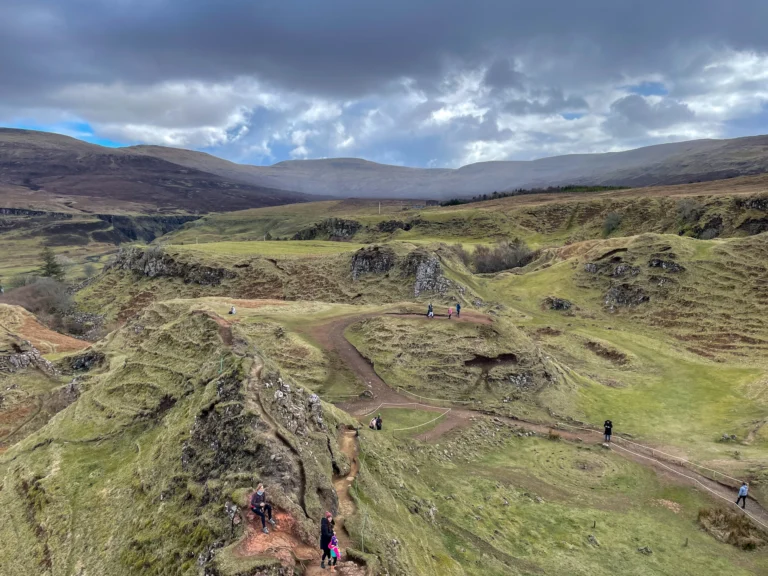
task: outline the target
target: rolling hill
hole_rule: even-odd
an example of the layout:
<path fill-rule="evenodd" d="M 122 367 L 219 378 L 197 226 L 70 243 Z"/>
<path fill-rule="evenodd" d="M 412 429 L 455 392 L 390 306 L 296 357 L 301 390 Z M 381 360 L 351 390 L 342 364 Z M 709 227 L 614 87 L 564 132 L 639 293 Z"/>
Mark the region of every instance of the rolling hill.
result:
<path fill-rule="evenodd" d="M 385 165 L 354 158 L 284 161 L 271 166 L 253 166 L 236 164 L 204 153 L 153 146 L 138 146 L 125 149 L 137 154 L 143 154 L 248 184 L 307 193 L 341 197 L 424 198 L 443 199 L 524 188 L 532 188 L 574 184 L 607 185 L 640 187 L 716 180 L 768 172 L 768 135 L 728 140 L 701 140 L 652 146 L 617 153 L 565 155 L 530 161 L 504 161 L 476 163 L 456 169 L 424 169 Z"/>
<path fill-rule="evenodd" d="M 125 212 L 168 211 L 203 212 L 252 208 L 306 201 L 306 195 L 230 179 L 201 169 L 172 163 L 163 159 L 136 153 L 129 148 L 115 149 L 89 144 L 67 136 L 24 130 L 0 129 L 0 196 L 4 207 L 27 208 L 50 207 L 74 209 L 83 212 Z"/>

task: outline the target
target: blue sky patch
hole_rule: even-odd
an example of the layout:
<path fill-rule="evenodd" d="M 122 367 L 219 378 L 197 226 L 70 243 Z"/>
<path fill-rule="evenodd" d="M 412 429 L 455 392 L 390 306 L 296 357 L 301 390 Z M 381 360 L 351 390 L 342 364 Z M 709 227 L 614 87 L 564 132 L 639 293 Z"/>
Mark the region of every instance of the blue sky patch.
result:
<path fill-rule="evenodd" d="M 670 93 L 663 83 L 646 81 L 636 85 L 625 86 L 624 89 L 632 93 L 644 96 L 663 96 Z"/>
<path fill-rule="evenodd" d="M 585 115 L 584 113 L 566 112 L 561 114 L 562 117 L 566 120 L 577 120 L 581 118 Z"/>

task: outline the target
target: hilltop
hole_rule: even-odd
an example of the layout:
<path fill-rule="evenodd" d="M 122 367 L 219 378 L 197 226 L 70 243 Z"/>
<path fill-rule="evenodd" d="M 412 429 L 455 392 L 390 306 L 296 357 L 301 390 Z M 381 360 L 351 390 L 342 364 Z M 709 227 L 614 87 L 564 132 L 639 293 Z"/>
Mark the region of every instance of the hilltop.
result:
<path fill-rule="evenodd" d="M 192 213 L 227 209 L 232 210 L 304 201 L 308 199 L 303 194 L 245 183 L 199 169 L 172 163 L 166 160 L 132 152 L 129 148 L 108 148 L 86 143 L 67 136 L 33 131 L 0 128 L 0 197 L 3 207 L 47 209 L 52 210 L 68 209 L 88 213 L 123 213 L 155 211 Z"/>

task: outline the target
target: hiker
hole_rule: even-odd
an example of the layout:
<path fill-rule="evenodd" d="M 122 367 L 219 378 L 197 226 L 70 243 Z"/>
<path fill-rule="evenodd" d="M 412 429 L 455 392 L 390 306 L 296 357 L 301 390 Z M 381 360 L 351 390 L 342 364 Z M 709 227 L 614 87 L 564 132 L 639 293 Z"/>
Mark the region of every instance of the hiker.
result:
<path fill-rule="evenodd" d="M 330 551 L 330 557 L 329 564 L 331 572 L 335 572 L 337 562 L 341 554 L 339 549 L 337 535 L 336 537 L 335 531 L 333 531 L 330 542 L 328 546 Z"/>
<path fill-rule="evenodd" d="M 229 312 L 230 315 L 235 315 L 236 313 L 235 307 L 236 306 L 232 305 Z"/>
<path fill-rule="evenodd" d="M 322 551 L 321 566 L 322 570 L 326 568 L 325 561 L 327 557 L 330 565 L 331 559 L 330 545 L 334 533 L 333 529 L 335 525 L 331 511 L 327 511 L 321 522 L 321 526 L 320 547 Z"/>
<path fill-rule="evenodd" d="M 738 507 L 740 500 L 742 503 L 742 509 L 745 509 L 745 506 L 748 493 L 748 486 L 746 482 L 743 481 L 738 493 L 738 497 L 736 503 Z"/>
<path fill-rule="evenodd" d="M 369 428 L 373 430 L 376 430 L 377 421 L 377 417 L 373 417 L 369 424 Z"/>
<path fill-rule="evenodd" d="M 383 422 L 382 421 L 381 415 L 379 414 L 376 419 L 376 430 L 381 431 L 382 429 Z"/>
<path fill-rule="evenodd" d="M 606 444 L 611 442 L 612 430 L 612 424 L 611 420 L 606 420 L 604 424 L 604 434 Z"/>
<path fill-rule="evenodd" d="M 456 307 L 456 317 L 458 318 L 460 317 L 461 305 L 459 302 L 457 302 Z"/>
<path fill-rule="evenodd" d="M 452 317 L 453 313 L 453 309 L 454 308 L 450 307 L 448 309 L 448 319 L 450 320 Z"/>
<path fill-rule="evenodd" d="M 256 491 L 251 498 L 251 511 L 261 517 L 262 527 L 262 532 L 269 535 L 269 531 L 266 525 L 267 519 L 272 526 L 275 526 L 275 522 L 272 518 L 272 506 L 267 503 L 267 497 L 263 484 L 259 483 Z"/>
<path fill-rule="evenodd" d="M 433 318 L 434 316 L 433 307 L 432 303 L 429 303 L 428 308 L 428 312 L 427 314 L 428 318 Z"/>

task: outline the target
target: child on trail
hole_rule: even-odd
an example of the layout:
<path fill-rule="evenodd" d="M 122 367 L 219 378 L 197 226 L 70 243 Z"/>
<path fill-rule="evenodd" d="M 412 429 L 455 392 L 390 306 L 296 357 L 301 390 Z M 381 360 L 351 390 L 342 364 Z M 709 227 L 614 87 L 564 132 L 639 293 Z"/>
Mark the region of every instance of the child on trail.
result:
<path fill-rule="evenodd" d="M 611 442 L 612 430 L 612 424 L 611 420 L 606 420 L 604 424 L 604 432 L 605 440 L 606 444 Z"/>
<path fill-rule="evenodd" d="M 382 426 L 383 424 L 382 419 L 380 414 L 379 414 L 376 419 L 376 429 L 380 431 L 382 430 Z"/>
<path fill-rule="evenodd" d="M 325 563 L 326 557 L 331 564 L 331 553 L 330 546 L 334 532 L 334 522 L 332 514 L 329 510 L 325 515 L 321 522 L 321 528 L 320 547 L 322 551 L 321 568 L 325 570 Z"/>
<path fill-rule="evenodd" d="M 460 317 L 461 305 L 461 304 L 457 302 L 456 307 L 456 315 L 458 319 Z"/>
<path fill-rule="evenodd" d="M 329 544 L 330 556 L 329 564 L 331 572 L 335 572 L 337 562 L 341 555 L 340 550 L 338 544 L 338 540 L 336 535 L 334 531 Z"/>
<path fill-rule="evenodd" d="M 448 312 L 448 319 L 450 320 L 453 314 L 453 308 L 451 307 L 449 307 Z"/>
<path fill-rule="evenodd" d="M 275 522 L 272 518 L 272 506 L 267 503 L 267 498 L 263 483 L 259 483 L 257 490 L 253 495 L 251 499 L 251 510 L 261 518 L 263 534 L 269 534 L 269 531 L 266 526 L 267 519 L 272 526 L 275 526 Z"/>
<path fill-rule="evenodd" d="M 740 488 L 738 493 L 738 497 L 736 503 L 738 507 L 740 500 L 742 503 L 742 509 L 745 509 L 745 506 L 748 493 L 748 486 L 746 482 L 743 482 Z"/>
<path fill-rule="evenodd" d="M 434 314 L 433 311 L 433 307 L 431 303 L 429 303 L 428 308 L 428 312 L 427 314 L 428 318 L 433 318 Z"/>

